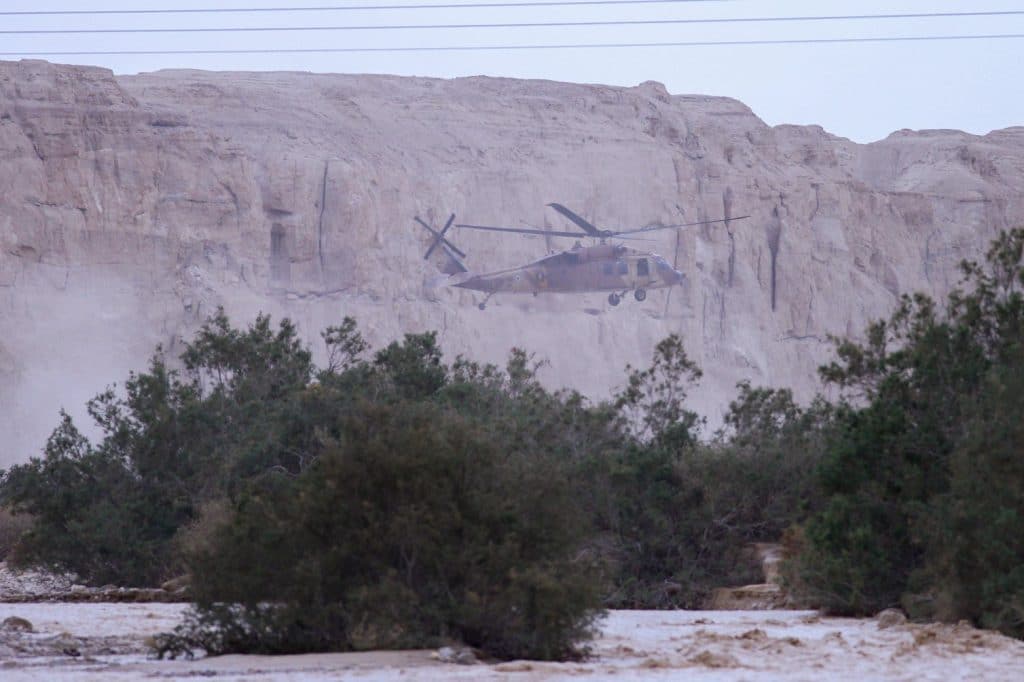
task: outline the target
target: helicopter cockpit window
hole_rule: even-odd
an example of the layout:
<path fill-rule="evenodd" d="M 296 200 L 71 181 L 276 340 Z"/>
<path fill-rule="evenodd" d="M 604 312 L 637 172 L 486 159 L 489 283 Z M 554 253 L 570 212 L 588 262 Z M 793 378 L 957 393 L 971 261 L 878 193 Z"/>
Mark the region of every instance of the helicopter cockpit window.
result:
<path fill-rule="evenodd" d="M 617 268 L 618 274 L 623 275 L 628 275 L 628 264 L 624 261 L 617 261 Z"/>
<path fill-rule="evenodd" d="M 647 259 L 642 258 L 637 261 L 637 275 L 640 277 L 645 277 L 649 276 L 649 265 Z"/>
<path fill-rule="evenodd" d="M 563 253 L 564 258 L 564 262 L 568 265 L 577 265 L 581 263 L 580 255 L 576 253 Z"/>
<path fill-rule="evenodd" d="M 614 264 L 611 262 L 604 262 L 602 268 L 603 274 L 609 276 L 614 274 Z"/>

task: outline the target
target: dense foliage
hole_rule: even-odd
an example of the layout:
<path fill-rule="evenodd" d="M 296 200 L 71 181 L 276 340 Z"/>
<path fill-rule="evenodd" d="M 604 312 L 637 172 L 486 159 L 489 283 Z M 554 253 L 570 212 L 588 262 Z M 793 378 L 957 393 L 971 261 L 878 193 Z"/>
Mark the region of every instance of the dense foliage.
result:
<path fill-rule="evenodd" d="M 952 293 L 944 312 L 925 296 L 905 297 L 891 320 L 872 325 L 864 343 L 843 342 L 838 348 L 838 361 L 822 369 L 825 379 L 846 389 L 848 396 L 837 409 L 837 431 L 825 452 L 820 478 L 825 507 L 806 524 L 805 549 L 790 578 L 823 605 L 839 613 L 864 614 L 900 604 L 913 616 L 949 619 L 962 618 L 1024 636 L 1024 442 L 1021 438 L 1021 393 L 1024 374 L 1024 230 L 1015 230 L 996 239 L 988 254 L 988 268 L 965 262 L 963 268 L 968 290 Z"/>
<path fill-rule="evenodd" d="M 952 294 L 944 311 L 924 296 L 905 297 L 892 319 L 871 325 L 862 344 L 843 340 L 821 376 L 843 392 L 837 403 L 797 404 L 790 391 L 740 385 L 720 430 L 710 435 L 685 400 L 702 375 L 675 334 L 659 342 L 647 369 L 627 368 L 625 388 L 608 402 L 592 403 L 572 391 L 548 391 L 537 381 L 538 364 L 527 353 L 513 349 L 505 369 L 457 358 L 447 365 L 433 333 L 412 334 L 373 353 L 349 317 L 323 332 L 327 364 L 319 368 L 287 319 L 274 328 L 266 316 L 239 330 L 220 311 L 203 326 L 176 363 L 158 351 L 148 369 L 92 399 L 88 409 L 103 435 L 94 445 L 63 414 L 41 456 L 0 475 L 0 522 L 15 541 L 11 561 L 73 571 L 94 584 L 150 585 L 189 571 L 196 604 L 186 623 L 159 643 L 163 652 L 286 652 L 420 646 L 458 639 L 497 657 L 563 659 L 580 655 L 601 608 L 701 607 L 713 588 L 760 579 L 750 544 L 787 537 L 797 556 L 785 572 L 792 591 L 837 613 L 863 614 L 900 604 L 913 616 L 970 620 L 1024 637 L 1024 468 L 1021 412 L 1024 396 L 1024 231 L 1017 230 L 994 243 L 987 267 L 964 264 L 969 290 Z"/>
<path fill-rule="evenodd" d="M 606 603 L 613 608 L 701 608 L 715 587 L 759 582 L 762 571 L 751 551 L 751 543 L 777 540 L 785 528 L 803 518 L 813 495 L 813 475 L 822 433 L 827 426 L 830 412 L 820 401 L 805 409 L 796 405 L 789 390 L 755 389 L 743 383 L 725 418 L 726 426 L 708 443 L 697 440 L 702 419 L 684 407 L 688 390 L 700 377 L 700 371 L 687 356 L 680 338 L 674 335 L 657 344 L 650 368 L 630 371 L 626 389 L 619 395 L 617 406 L 632 417 L 633 437 L 616 455 L 595 462 L 612 496 L 607 515 L 596 515 L 610 535 L 607 555 L 614 563 L 613 577 Z"/>
<path fill-rule="evenodd" d="M 568 467 L 543 452 L 511 452 L 492 439 L 485 424 L 442 405 L 402 401 L 391 405 L 359 400 L 339 422 L 337 438 L 325 438 L 312 464 L 295 478 L 275 475 L 260 478 L 236 501 L 236 512 L 190 560 L 198 606 L 216 624 L 168 641 L 168 645 L 219 652 L 240 650 L 279 653 L 316 650 L 430 646 L 452 637 L 499 657 L 566 658 L 575 654 L 600 606 L 594 559 L 579 555 L 581 540 L 587 536 L 587 519 L 573 506 Z M 225 622 L 246 624 L 241 632 L 222 627 Z M 233 604 L 226 613 L 218 602 Z"/>
<path fill-rule="evenodd" d="M 410 335 L 363 360 L 367 348 L 350 319 L 325 331 L 328 366 L 317 371 L 288 321 L 275 332 L 266 317 L 239 331 L 219 312 L 182 353 L 183 371 L 175 373 L 158 355 L 147 372 L 129 377 L 122 399 L 112 388 L 90 403 L 90 412 L 105 434 L 96 447 L 83 438 L 65 414 L 41 457 L 5 473 L 1 489 L 5 505 L 33 520 L 17 547 L 16 560 L 74 571 L 89 581 L 146 584 L 189 570 L 198 608 L 190 624 L 163 642 L 170 653 L 198 646 L 210 651 L 294 651 L 424 645 L 454 637 L 499 657 L 567 658 L 579 654 L 601 607 L 602 561 L 590 546 L 592 521 L 577 500 L 575 474 L 584 459 L 618 447 L 624 432 L 613 410 L 589 407 L 578 393 L 549 393 L 536 382 L 531 357 L 513 350 L 506 371 L 461 360 L 445 366 L 434 334 Z"/>
<path fill-rule="evenodd" d="M 317 424 L 317 439 L 303 454 L 308 465 L 292 476 L 278 471 L 256 478 L 234 501 L 234 514 L 191 553 L 188 564 L 196 580 L 197 617 L 161 644 L 170 654 L 198 647 L 212 652 L 251 651 L 278 653 L 315 650 L 429 646 L 453 637 L 500 658 L 562 659 L 578 655 L 601 608 L 597 558 L 584 550 L 591 524 L 574 501 L 572 448 L 581 445 L 572 422 L 582 419 L 579 396 L 552 396 L 536 385 L 524 354 L 513 353 L 507 372 L 459 361 L 453 369 L 444 365 L 433 334 L 411 335 L 377 353 L 372 362 L 352 361 L 321 374 L 302 394 L 304 418 Z"/>
<path fill-rule="evenodd" d="M 84 438 L 65 413 L 47 443 L 42 457 L 12 468 L 3 478 L 0 494 L 5 505 L 33 517 L 33 526 L 15 549 L 14 560 L 74 571 L 91 583 L 153 584 L 181 569 L 171 541 L 181 527 L 195 519 L 201 504 L 224 494 L 238 481 L 276 466 L 294 471 L 300 465 L 293 453 L 312 433 L 289 429 L 301 411 L 297 390 L 307 384 L 313 370 L 310 353 L 299 343 L 293 325 L 284 320 L 276 333 L 263 315 L 245 332 L 233 329 L 223 311 L 207 322 L 182 354 L 183 372 L 171 371 L 159 352 L 152 361 L 148 372 L 130 375 L 121 396 L 111 388 L 89 402 L 89 412 L 104 434 L 95 447 Z"/>

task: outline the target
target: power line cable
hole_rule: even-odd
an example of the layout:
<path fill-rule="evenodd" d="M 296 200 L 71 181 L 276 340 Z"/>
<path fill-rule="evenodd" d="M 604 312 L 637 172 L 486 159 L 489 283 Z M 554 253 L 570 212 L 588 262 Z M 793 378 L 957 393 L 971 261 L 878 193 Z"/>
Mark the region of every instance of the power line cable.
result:
<path fill-rule="evenodd" d="M 98 56 L 186 55 L 274 54 L 335 53 L 442 52 L 474 51 L 592 49 L 672 47 L 735 46 L 863 43 L 940 41 L 1024 39 L 1024 33 L 1015 34 L 897 36 L 807 39 L 779 39 L 711 41 L 555 44 L 428 46 L 314 48 L 273 48 L 239 49 L 70 51 L 0 52 L 0 56 L 9 57 Z"/>
<path fill-rule="evenodd" d="M 736 0 L 533 0 L 525 2 L 489 2 L 376 5 L 287 7 L 209 8 L 116 9 L 104 10 L 50 10 L 0 11 L 0 16 L 46 16 L 69 15 L 119 15 L 256 13 L 375 10 L 430 9 L 488 8 L 542 7 L 553 6 L 573 6 L 669 4 L 721 2 L 732 2 Z"/>
<path fill-rule="evenodd" d="M 0 34 L 122 34 L 248 32 L 331 31 L 363 30 L 462 29 L 570 27 L 708 24 L 785 22 L 812 22 L 850 20 L 879 20 L 925 18 L 956 18 L 1024 15 L 1024 10 L 1000 11 L 936 12 L 924 13 L 842 15 L 820 15 L 777 17 L 699 18 L 671 19 L 566 21 L 483 23 L 374 25 L 272 27 L 191 27 L 169 28 L 75 29 L 26 29 L 0 30 Z"/>

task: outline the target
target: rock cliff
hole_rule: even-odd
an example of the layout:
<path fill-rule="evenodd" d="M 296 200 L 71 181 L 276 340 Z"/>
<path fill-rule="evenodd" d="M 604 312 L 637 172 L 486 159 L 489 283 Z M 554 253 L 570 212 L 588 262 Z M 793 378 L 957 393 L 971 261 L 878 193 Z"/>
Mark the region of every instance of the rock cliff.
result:
<path fill-rule="evenodd" d="M 407 331 L 438 330 L 447 352 L 500 363 L 511 346 L 522 346 L 550 362 L 542 377 L 552 386 L 573 386 L 598 399 L 623 382 L 625 364 L 644 365 L 658 339 L 677 331 L 706 373 L 693 405 L 717 421 L 738 380 L 793 386 L 804 400 L 818 390 L 816 367 L 830 356 L 827 334 L 858 334 L 868 320 L 887 315 L 899 294 L 920 289 L 941 296 L 957 283 L 959 259 L 978 256 L 998 229 L 1024 224 L 1024 127 L 977 136 L 955 131 L 901 131 L 873 144 L 859 145 L 815 127 L 767 126 L 735 99 L 668 94 L 657 82 L 628 88 L 477 77 L 451 80 L 373 76 L 173 71 L 118 77 L 103 69 L 25 61 L 0 65 L 0 466 L 36 453 L 62 405 L 78 415 L 86 398 L 145 362 L 158 343 L 174 353 L 205 316 L 221 303 L 240 322 L 262 311 L 295 319 L 318 351 L 316 332 L 347 314 L 355 316 L 372 341 L 379 345 Z M 437 271 L 422 259 L 428 235 L 411 221 L 414 214 L 441 223 L 450 211 L 470 221 L 566 228 L 564 220 L 543 205 L 564 202 L 601 226 L 622 227 L 750 214 L 751 218 L 728 225 L 657 234 L 649 245 L 688 275 L 686 285 L 611 309 L 602 294 L 495 298 L 485 312 L 477 310 L 474 293 L 437 286 Z M 476 270 L 518 265 L 572 241 L 452 231 Z"/>

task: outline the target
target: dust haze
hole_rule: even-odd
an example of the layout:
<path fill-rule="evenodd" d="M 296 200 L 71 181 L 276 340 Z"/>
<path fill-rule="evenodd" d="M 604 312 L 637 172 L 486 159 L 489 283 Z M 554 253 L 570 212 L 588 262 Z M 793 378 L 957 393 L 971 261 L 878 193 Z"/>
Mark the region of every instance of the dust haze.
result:
<path fill-rule="evenodd" d="M 117 77 L 103 68 L 0 61 L 0 185 L 5 191 L 0 217 L 0 462 L 10 464 L 38 453 L 62 406 L 90 433 L 83 403 L 107 385 L 144 366 L 158 343 L 176 357 L 180 344 L 218 304 L 241 326 L 261 312 L 293 318 L 315 351 L 320 330 L 351 314 L 375 347 L 408 333 L 436 329 L 446 354 L 502 364 L 511 346 L 522 347 L 549 362 L 541 377 L 551 387 L 569 386 L 599 401 L 623 382 L 625 365 L 645 366 L 656 342 L 676 332 L 705 375 L 691 406 L 715 420 L 735 394 L 735 382 L 792 387 L 799 400 L 809 400 L 819 387 L 815 369 L 832 356 L 828 335 L 858 334 L 868 321 L 887 316 L 901 294 L 921 290 L 940 298 L 956 284 L 959 260 L 978 257 L 996 232 L 1024 221 L 1024 127 L 977 136 L 955 131 L 902 131 L 871 145 L 859 145 L 814 126 L 768 126 L 740 101 L 670 93 L 658 83 L 619 87 L 479 77 L 448 80 L 382 76 L 172 71 Z M 544 206 L 560 201 L 603 228 L 623 229 L 661 222 L 751 215 L 731 230 L 709 227 L 656 238 L 648 247 L 686 275 L 689 285 L 610 308 L 603 295 L 497 296 L 480 312 L 475 293 L 428 286 L 438 273 L 422 256 L 430 241 L 412 219 L 417 214 L 435 222 L 453 211 L 460 221 L 565 228 Z M 572 244 L 562 239 L 511 239 L 465 231 L 451 234 L 476 271 L 515 267 Z"/>

